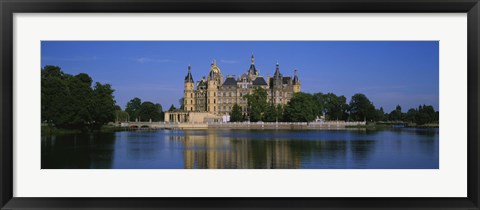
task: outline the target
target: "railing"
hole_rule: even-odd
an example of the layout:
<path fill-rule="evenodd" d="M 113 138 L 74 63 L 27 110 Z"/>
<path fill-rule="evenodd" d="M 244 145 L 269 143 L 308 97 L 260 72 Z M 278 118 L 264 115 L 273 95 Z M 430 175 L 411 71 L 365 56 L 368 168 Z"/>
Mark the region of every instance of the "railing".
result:
<path fill-rule="evenodd" d="M 327 121 L 325 122 L 209 122 L 206 124 L 213 125 L 263 125 L 312 125 L 365 125 L 365 122 L 361 121 L 355 122 L 333 121 Z"/>

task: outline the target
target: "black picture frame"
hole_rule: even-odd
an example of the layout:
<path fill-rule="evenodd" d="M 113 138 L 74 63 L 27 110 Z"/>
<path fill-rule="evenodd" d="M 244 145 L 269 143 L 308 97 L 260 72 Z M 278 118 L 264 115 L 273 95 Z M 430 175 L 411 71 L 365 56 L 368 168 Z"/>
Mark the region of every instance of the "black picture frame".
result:
<path fill-rule="evenodd" d="M 0 95 L 1 99 L 0 124 L 0 134 L 1 138 L 0 151 L 0 205 L 1 209 L 65 209 L 69 208 L 84 209 L 268 209 L 374 209 L 479 209 L 479 154 L 480 150 L 478 140 L 480 130 L 478 125 L 479 113 L 479 62 L 480 58 L 479 35 L 480 4 L 478 0 L 339 0 L 335 1 L 327 0 L 303 0 L 299 1 L 291 0 L 232 0 L 228 1 L 214 0 L 89 0 L 82 1 L 75 0 L 0 0 L 1 16 L 0 37 L 1 55 L 0 59 L 1 69 Z M 307 13 L 344 13 L 463 13 L 467 13 L 468 39 L 468 157 L 467 197 L 463 198 L 308 198 L 37 198 L 13 197 L 13 125 L 13 112 L 15 108 L 13 102 L 13 14 L 18 13 L 157 13 L 198 13 L 207 12 L 238 13 L 257 12 L 275 13 L 284 12 Z"/>

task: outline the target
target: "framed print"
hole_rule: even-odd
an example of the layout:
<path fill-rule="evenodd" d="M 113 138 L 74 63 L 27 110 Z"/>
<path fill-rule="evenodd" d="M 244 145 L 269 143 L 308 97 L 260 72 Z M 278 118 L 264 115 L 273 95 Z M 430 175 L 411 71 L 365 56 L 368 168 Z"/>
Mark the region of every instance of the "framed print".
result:
<path fill-rule="evenodd" d="M 299 209 L 315 208 L 322 209 L 388 208 L 395 209 L 478 209 L 478 115 L 479 5 L 477 0 L 457 1 L 320 1 L 295 2 L 291 1 L 167 1 L 2 1 L 1 146 L 1 209 L 49 209 L 54 208 L 117 209 L 179 209 L 265 209 L 276 208 Z"/>

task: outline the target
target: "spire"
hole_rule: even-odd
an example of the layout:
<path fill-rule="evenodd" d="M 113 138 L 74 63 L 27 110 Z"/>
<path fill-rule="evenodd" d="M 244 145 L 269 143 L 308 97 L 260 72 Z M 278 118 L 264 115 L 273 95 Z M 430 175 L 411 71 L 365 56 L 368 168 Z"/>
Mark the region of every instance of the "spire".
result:
<path fill-rule="evenodd" d="M 251 75 L 258 75 L 258 71 L 255 66 L 254 61 L 254 56 L 252 52 L 251 61 L 251 65 L 248 71 L 248 74 Z"/>
<path fill-rule="evenodd" d="M 213 65 L 216 66 L 216 59 L 214 57 L 213 61 Z"/>
<path fill-rule="evenodd" d="M 293 84 L 295 85 L 299 84 L 298 74 L 298 70 L 296 69 L 295 68 L 294 73 Z"/>
<path fill-rule="evenodd" d="M 185 78 L 185 83 L 189 82 L 193 83 L 194 82 L 193 79 L 191 72 L 191 67 L 192 66 L 188 65 L 188 72 L 186 77 Z"/>
<path fill-rule="evenodd" d="M 276 64 L 276 69 L 274 75 L 274 77 L 281 77 L 280 70 L 279 69 L 279 65 L 278 60 Z"/>

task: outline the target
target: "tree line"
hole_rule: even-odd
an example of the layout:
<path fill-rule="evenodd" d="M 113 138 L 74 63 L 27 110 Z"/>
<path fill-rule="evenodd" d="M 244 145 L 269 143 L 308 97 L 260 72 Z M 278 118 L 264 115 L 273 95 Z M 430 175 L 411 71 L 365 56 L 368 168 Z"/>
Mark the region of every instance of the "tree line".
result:
<path fill-rule="evenodd" d="M 88 74 L 82 73 L 75 75 L 68 74 L 63 72 L 60 67 L 48 65 L 41 69 L 41 121 L 49 126 L 65 129 L 73 129 L 85 131 L 99 130 L 104 125 L 110 122 L 145 121 L 162 121 L 164 116 L 162 106 L 148 101 L 143 102 L 138 98 L 134 98 L 128 102 L 124 111 L 117 105 L 113 95 L 114 90 L 110 84 L 104 84 L 97 82 L 94 85 L 92 79 Z M 176 109 L 172 104 L 171 109 Z"/>
<path fill-rule="evenodd" d="M 101 128 L 101 126 L 115 119 L 115 110 L 120 109 L 115 104 L 113 93 L 114 91 L 110 84 L 104 84 L 97 82 L 93 85 L 93 80 L 88 74 L 82 73 L 75 75 L 65 74 L 60 67 L 48 65 L 41 69 L 41 118 L 42 122 L 50 126 L 54 126 L 58 128 L 86 130 L 96 130 Z"/>
<path fill-rule="evenodd" d="M 110 84 L 104 84 L 97 82 L 93 84 L 92 78 L 87 74 L 83 73 L 72 75 L 62 72 L 60 67 L 48 65 L 41 69 L 41 118 L 43 123 L 60 128 L 87 130 L 94 130 L 109 122 L 144 121 L 163 121 L 164 113 L 161 104 L 134 98 L 127 103 L 124 111 L 117 105 L 113 95 L 114 91 Z M 276 105 L 267 102 L 268 95 L 266 90 L 256 87 L 253 92 L 243 97 L 247 100 L 247 115 L 243 115 L 241 108 L 238 104 L 234 105 L 230 114 L 230 121 L 234 122 L 247 121 L 256 122 L 260 121 L 269 122 L 310 122 L 321 116 L 325 116 L 325 120 L 360 121 L 377 122 L 382 121 L 414 123 L 418 125 L 433 123 L 438 123 L 439 113 L 430 105 L 421 105 L 417 108 L 412 108 L 404 113 L 399 105 L 389 113 L 385 113 L 382 107 L 377 109 L 365 94 L 359 93 L 353 95 L 348 104 L 345 96 L 338 96 L 333 93 L 296 93 L 286 105 Z M 169 111 L 177 110 L 172 103 Z M 183 99 L 179 99 L 181 110 L 183 106 Z"/>
<path fill-rule="evenodd" d="M 155 103 L 148 101 L 142 102 L 140 98 L 135 97 L 126 104 L 125 112 L 127 113 L 129 117 L 130 118 L 125 121 L 138 121 L 142 122 L 151 121 L 163 121 L 164 115 L 163 109 L 161 104 Z"/>
<path fill-rule="evenodd" d="M 389 113 L 385 113 L 382 107 L 377 109 L 365 94 L 359 93 L 353 95 L 348 104 L 345 96 L 338 96 L 333 93 L 329 93 L 325 94 L 320 92 L 312 94 L 302 92 L 296 93 L 286 105 L 275 105 L 267 102 L 267 91 L 258 87 L 250 94 L 243 97 L 247 100 L 247 116 L 242 115 L 241 107 L 237 104 L 234 105 L 230 114 L 230 121 L 237 122 L 248 120 L 252 122 L 264 121 L 265 122 L 312 122 L 318 117 L 325 116 L 325 120 L 357 121 L 378 122 L 384 121 L 397 122 L 414 123 L 418 125 L 422 125 L 430 123 L 438 123 L 439 117 L 439 112 L 434 110 L 433 106 L 429 105 L 422 105 L 417 108 L 411 108 L 406 113 L 402 112 L 401 108 L 398 104 L 396 109 Z"/>

